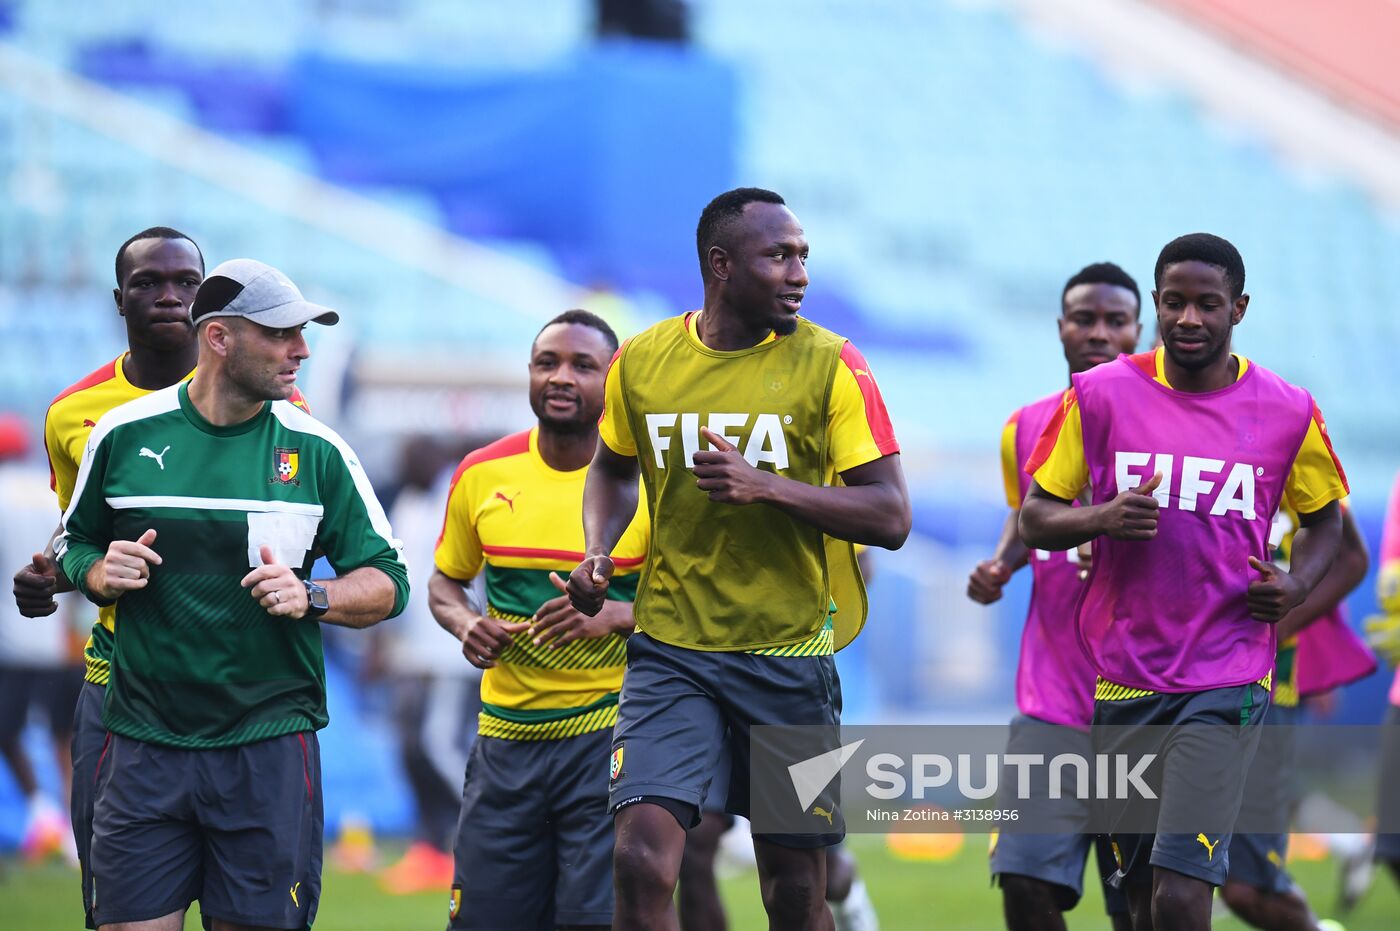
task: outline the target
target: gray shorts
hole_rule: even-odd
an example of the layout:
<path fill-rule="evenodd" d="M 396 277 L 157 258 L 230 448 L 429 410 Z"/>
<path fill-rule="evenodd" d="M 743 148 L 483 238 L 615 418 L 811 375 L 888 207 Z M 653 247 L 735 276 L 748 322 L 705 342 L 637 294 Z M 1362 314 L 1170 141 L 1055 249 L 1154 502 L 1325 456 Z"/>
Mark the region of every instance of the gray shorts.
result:
<path fill-rule="evenodd" d="M 527 741 L 478 736 L 468 759 L 455 851 L 455 865 L 449 928 L 500 931 L 546 931 L 560 925 L 611 925 L 613 910 L 612 862 L 614 830 L 607 803 L 608 755 L 612 732 L 604 730 L 556 740 Z"/>
<path fill-rule="evenodd" d="M 195 750 L 177 749 L 111 734 L 99 761 L 91 854 L 95 920 L 100 924 L 143 921 L 186 909 L 197 898 L 203 919 L 281 929 L 301 929 L 311 926 L 319 900 L 323 822 L 318 742 L 314 732 L 302 732 L 235 747 Z"/>
<path fill-rule="evenodd" d="M 686 811 L 695 825 L 727 747 L 731 762 L 726 811 L 750 818 L 750 728 L 755 725 L 840 725 L 840 688 L 833 656 L 765 656 L 746 653 L 698 651 L 664 644 L 639 632 L 628 638 L 628 659 L 613 742 L 610 802 L 613 811 L 640 801 L 662 799 Z M 844 827 L 827 833 L 756 835 L 761 839 L 789 847 L 828 847 L 844 839 Z"/>
<path fill-rule="evenodd" d="M 1400 825 L 1400 708 L 1392 704 L 1388 708 L 1382 727 L 1378 811 L 1378 823 L 1382 825 Z M 1375 858 L 1382 860 L 1400 861 L 1400 833 L 1379 833 L 1376 838 Z"/>
<path fill-rule="evenodd" d="M 76 848 L 80 863 L 83 903 L 87 928 L 97 928 L 92 912 L 92 878 L 90 858 L 95 789 L 98 762 L 107 739 L 107 731 L 101 720 L 107 687 L 84 681 L 79 693 L 73 716 L 73 729 L 71 742 L 72 782 L 70 813 Z"/>
<path fill-rule="evenodd" d="M 1057 886 L 1057 904 L 1063 912 L 1075 907 L 1082 895 L 1084 870 L 1091 850 L 1096 853 L 1096 869 L 1101 881 L 1106 881 L 1117 869 L 1108 841 L 1087 832 L 1091 800 L 1084 799 L 1075 819 L 1064 800 L 1076 798 L 1069 769 L 1060 771 L 1065 784 L 1061 800 L 1049 805 L 1049 768 L 1033 768 L 1028 799 L 1017 799 L 1015 776 L 1005 776 L 999 781 L 1005 798 L 998 800 L 997 807 L 1027 812 L 1027 821 L 1039 824 L 1054 820 L 1065 820 L 1062 833 L 1031 833 L 1001 830 L 996 837 L 988 860 L 994 879 L 1004 874 L 1024 876 Z M 1092 756 L 1091 738 L 1087 732 L 1018 714 L 1011 722 L 1006 754 L 1039 754 L 1049 760 L 1062 753 L 1072 753 L 1088 758 Z M 1108 914 L 1126 913 L 1128 907 L 1121 891 L 1105 885 L 1105 903 Z"/>
<path fill-rule="evenodd" d="M 1285 868 L 1289 837 L 1287 826 L 1295 801 L 1293 782 L 1296 753 L 1291 729 L 1297 722 L 1299 714 L 1297 707 L 1270 706 L 1264 725 L 1288 728 L 1271 734 L 1266 748 L 1261 749 L 1250 768 L 1241 810 L 1241 823 L 1254 825 L 1273 820 L 1278 821 L 1278 831 L 1237 833 L 1230 841 L 1228 880 L 1245 884 L 1270 893 L 1282 894 L 1292 889 L 1295 884 Z"/>
<path fill-rule="evenodd" d="M 1224 884 L 1229 866 L 1230 832 L 1182 832 L 1179 826 L 1198 821 L 1204 826 L 1236 823 L 1242 803 L 1247 773 L 1261 734 L 1261 723 L 1268 709 L 1268 692 L 1255 682 L 1250 684 L 1190 693 L 1155 693 L 1144 697 L 1095 703 L 1093 738 L 1095 752 L 1108 754 L 1141 749 L 1130 741 L 1141 727 L 1177 726 L 1170 741 L 1158 749 L 1163 761 L 1148 777 L 1160 798 L 1157 824 L 1177 826 L 1175 833 L 1140 834 L 1113 832 L 1121 866 L 1111 881 L 1114 886 L 1150 884 L 1153 867 L 1162 867 L 1218 886 Z M 1232 734 L 1230 745 L 1222 746 L 1220 734 Z"/>

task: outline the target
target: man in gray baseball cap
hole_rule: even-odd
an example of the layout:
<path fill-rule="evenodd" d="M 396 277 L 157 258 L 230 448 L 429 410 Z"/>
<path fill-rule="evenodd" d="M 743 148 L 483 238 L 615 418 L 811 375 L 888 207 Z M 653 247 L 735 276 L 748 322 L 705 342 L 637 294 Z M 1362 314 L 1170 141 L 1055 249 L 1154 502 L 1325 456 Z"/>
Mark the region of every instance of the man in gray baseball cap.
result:
<path fill-rule="evenodd" d="M 355 453 L 337 434 L 292 403 L 300 364 L 310 355 L 302 330 L 309 321 L 334 323 L 337 314 L 307 301 L 286 276 L 259 262 L 238 260 L 215 267 L 193 299 L 199 362 L 193 378 L 113 409 L 95 425 L 55 551 L 61 569 L 89 599 L 116 609 L 115 646 L 102 720 L 109 734 L 96 779 L 92 853 L 93 918 L 97 925 L 178 931 L 194 899 L 214 931 L 311 927 L 319 901 L 323 816 L 317 731 L 328 723 L 321 624 L 364 628 L 402 611 L 408 595 L 407 571 L 387 520 Z M 311 578 L 318 554 L 325 554 L 336 577 Z"/>
<path fill-rule="evenodd" d="M 222 263 L 212 270 L 204 280 L 192 304 L 191 315 L 196 324 L 207 318 L 241 316 L 265 327 L 276 328 L 298 327 L 312 321 L 326 325 L 334 325 L 340 319 L 336 312 L 305 300 L 299 289 L 280 271 L 264 263 L 250 259 L 234 259 Z"/>

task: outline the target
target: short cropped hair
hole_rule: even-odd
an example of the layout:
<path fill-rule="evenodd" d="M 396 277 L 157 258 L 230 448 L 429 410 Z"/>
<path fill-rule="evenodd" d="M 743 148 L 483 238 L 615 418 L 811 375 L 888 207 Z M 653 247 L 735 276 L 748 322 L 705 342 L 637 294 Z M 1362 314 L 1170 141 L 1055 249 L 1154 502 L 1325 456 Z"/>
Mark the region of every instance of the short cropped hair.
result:
<path fill-rule="evenodd" d="M 115 272 L 117 284 L 120 289 L 124 284 L 122 269 L 123 263 L 127 250 L 133 243 L 144 240 L 153 239 L 178 240 L 182 239 L 190 242 L 195 248 L 200 260 L 201 274 L 204 270 L 204 257 L 197 243 L 188 235 L 169 227 L 161 226 L 155 226 L 144 230 L 134 235 L 124 242 L 116 253 L 115 264 Z"/>
<path fill-rule="evenodd" d="M 1128 273 L 1115 263 L 1109 262 L 1098 262 L 1086 266 L 1069 279 L 1062 288 L 1061 303 L 1063 309 L 1065 297 L 1070 289 L 1082 284 L 1105 284 L 1123 288 L 1133 293 L 1139 314 L 1141 307 L 1141 296 L 1138 284 Z"/>
<path fill-rule="evenodd" d="M 765 189 L 750 187 L 743 187 L 728 191 L 714 198 L 702 211 L 697 227 L 696 239 L 698 255 L 703 275 L 708 276 L 707 254 L 711 247 L 718 246 L 727 250 L 731 248 L 734 224 L 747 205 L 755 202 L 784 205 L 786 201 L 776 193 Z"/>
<path fill-rule="evenodd" d="M 1206 233 L 1192 233 L 1174 239 L 1163 248 L 1157 260 L 1154 271 L 1154 284 L 1159 290 L 1163 274 L 1167 266 L 1187 261 L 1198 261 L 1218 267 L 1224 271 L 1226 282 L 1230 289 L 1232 299 L 1238 299 L 1244 293 L 1245 281 L 1245 269 L 1242 257 L 1234 245 L 1221 237 Z"/>
<path fill-rule="evenodd" d="M 558 315 L 546 323 L 537 334 L 536 341 L 542 332 L 549 327 L 558 324 L 574 324 L 590 327 L 601 333 L 609 345 L 612 352 L 616 352 L 619 346 L 619 339 L 607 322 L 597 315 L 589 311 L 581 309 L 570 309 Z"/>

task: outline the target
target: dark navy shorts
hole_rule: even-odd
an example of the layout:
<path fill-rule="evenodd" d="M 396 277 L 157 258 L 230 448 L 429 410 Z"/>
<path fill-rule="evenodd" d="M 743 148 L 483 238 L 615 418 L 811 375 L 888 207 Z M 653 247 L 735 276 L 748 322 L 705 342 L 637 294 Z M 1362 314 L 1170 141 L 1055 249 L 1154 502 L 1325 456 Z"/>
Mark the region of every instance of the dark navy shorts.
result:
<path fill-rule="evenodd" d="M 1151 884 L 1152 867 L 1165 868 L 1218 886 L 1224 883 L 1228 870 L 1231 832 L 1218 830 L 1221 825 L 1236 823 L 1242 803 L 1247 773 L 1260 740 L 1262 720 L 1268 709 L 1269 692 L 1255 682 L 1250 684 L 1190 693 L 1154 693 L 1143 697 L 1095 702 L 1093 740 L 1096 753 L 1113 754 L 1138 748 L 1143 726 L 1174 727 L 1170 740 L 1159 748 L 1161 766 L 1152 781 L 1160 798 L 1156 823 L 1174 827 L 1171 832 L 1144 833 L 1112 832 L 1120 867 L 1111 881 L 1114 886 Z M 1201 822 L 1202 830 L 1193 832 L 1181 826 Z M 1222 745 L 1221 734 L 1228 734 L 1229 745 Z"/>
<path fill-rule="evenodd" d="M 628 639 L 628 659 L 612 746 L 614 767 L 609 793 L 612 811 L 640 801 L 665 800 L 667 809 L 686 812 L 682 827 L 696 824 L 727 747 L 731 762 L 726 811 L 750 818 L 750 727 L 757 725 L 840 725 L 840 688 L 833 656 L 769 656 L 738 652 L 700 651 L 664 644 L 638 631 Z M 832 847 L 844 838 L 844 828 L 826 814 L 827 823 L 838 829 L 824 833 L 755 835 L 758 839 L 793 848 Z"/>
<path fill-rule="evenodd" d="M 469 755 L 455 849 L 454 883 L 449 914 L 450 928 L 498 931 L 546 931 L 560 925 L 611 925 L 613 912 L 613 824 L 607 804 L 608 757 L 612 731 L 605 729 L 557 740 L 509 740 L 479 735 Z"/>
<path fill-rule="evenodd" d="M 1378 823 L 1382 825 L 1400 825 L 1400 708 L 1392 704 L 1388 707 L 1382 730 L 1379 786 Z M 1379 833 L 1376 838 L 1376 859 L 1395 861 L 1400 860 L 1400 833 Z"/>
<path fill-rule="evenodd" d="M 67 734 L 83 680 L 83 667 L 79 665 L 59 667 L 39 667 L 0 665 L 0 743 L 8 744 L 19 739 L 27 720 L 29 711 L 33 706 L 41 709 L 50 734 L 57 736 Z"/>
<path fill-rule="evenodd" d="M 1287 822 L 1295 802 L 1294 777 L 1295 755 L 1291 729 L 1298 721 L 1298 708 L 1272 705 L 1264 724 L 1290 729 L 1270 733 L 1268 753 L 1259 753 L 1250 769 L 1241 810 L 1241 824 L 1255 825 L 1271 820 L 1279 821 L 1278 831 L 1237 833 L 1230 841 L 1228 880 L 1245 884 L 1271 893 L 1282 894 L 1291 890 L 1295 884 L 1285 868 L 1288 846 Z"/>
<path fill-rule="evenodd" d="M 81 872 L 82 898 L 88 928 L 98 928 L 92 916 L 92 877 L 90 860 L 92 827 L 98 761 L 106 742 L 107 732 L 101 720 L 107 687 L 84 681 L 73 713 L 73 729 L 71 742 L 72 780 L 70 815 Z"/>
<path fill-rule="evenodd" d="M 1005 831 L 992 835 L 989 863 L 992 876 L 1021 875 L 1057 886 L 1057 903 L 1062 912 L 1076 907 L 1082 895 L 1084 870 L 1091 850 L 1095 851 L 1097 875 L 1105 882 L 1117 869 L 1108 840 L 1087 832 L 1091 801 L 1086 799 L 1078 814 L 1078 823 L 1065 823 L 1065 832 L 1052 834 Z M 1062 753 L 1073 753 L 1090 759 L 1093 750 L 1089 733 L 1019 714 L 1011 722 L 1006 754 L 1038 754 L 1048 760 Z M 1070 770 L 1060 770 L 1065 783 L 1061 800 L 1049 806 L 1049 767 L 1037 767 L 1033 769 L 1028 799 L 1014 798 L 1017 792 L 1015 776 L 1001 778 L 1000 784 L 1007 797 L 998 800 L 997 808 L 1032 812 L 1026 820 L 1038 822 L 1071 817 L 1064 800 L 1076 798 Z M 1121 891 L 1105 884 L 1105 903 L 1108 914 L 1127 914 L 1127 903 Z M 1033 813 L 1039 807 L 1041 816 Z"/>
<path fill-rule="evenodd" d="M 191 750 L 153 744 L 111 734 L 98 764 L 92 848 L 94 916 L 99 924 L 144 921 L 181 911 L 198 899 L 203 919 L 280 929 L 301 929 L 311 926 L 319 900 L 323 825 L 319 752 L 315 733 L 308 731 L 235 747 Z"/>

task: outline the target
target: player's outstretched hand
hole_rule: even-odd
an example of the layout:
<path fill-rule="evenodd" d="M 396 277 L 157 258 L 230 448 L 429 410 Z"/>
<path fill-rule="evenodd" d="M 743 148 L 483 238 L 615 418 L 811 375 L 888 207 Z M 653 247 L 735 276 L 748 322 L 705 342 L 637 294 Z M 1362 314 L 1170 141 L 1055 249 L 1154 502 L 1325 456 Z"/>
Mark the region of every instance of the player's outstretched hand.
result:
<path fill-rule="evenodd" d="M 579 612 L 590 617 L 597 616 L 602 609 L 614 570 L 613 560 L 605 555 L 589 555 L 570 574 L 566 587 L 570 602 Z"/>
<path fill-rule="evenodd" d="M 768 499 L 767 489 L 775 476 L 771 473 L 755 468 L 739 452 L 735 446 L 706 427 L 700 427 L 700 434 L 714 449 L 696 451 L 693 458 L 697 487 L 708 494 L 710 501 L 739 505 L 758 503 Z"/>
<path fill-rule="evenodd" d="M 528 621 L 509 622 L 482 615 L 477 615 L 468 622 L 462 641 L 462 653 L 471 664 L 483 670 L 494 667 L 498 658 L 513 642 L 513 635 L 528 629 L 530 625 Z"/>
<path fill-rule="evenodd" d="M 1307 594 L 1301 582 L 1274 564 L 1263 562 L 1251 555 L 1248 560 L 1250 566 L 1260 573 L 1260 577 L 1251 581 L 1247 590 L 1247 601 L 1253 618 L 1269 623 L 1277 623 L 1291 610 L 1303 601 Z"/>
<path fill-rule="evenodd" d="M 299 619 L 305 616 L 309 607 L 309 596 L 303 583 L 294 573 L 291 568 L 278 562 L 270 546 L 262 545 L 259 550 L 262 565 L 249 572 L 241 581 L 242 587 L 250 589 L 251 596 L 266 610 L 269 615 Z"/>
<path fill-rule="evenodd" d="M 106 601 L 114 600 L 126 592 L 144 588 L 148 583 L 151 567 L 160 565 L 163 559 L 152 548 L 158 533 L 153 529 L 148 529 L 135 541 L 116 540 L 111 542 L 105 556 L 93 565 L 88 574 L 89 589 Z"/>
<path fill-rule="evenodd" d="M 567 585 L 557 573 L 551 572 L 548 579 L 563 594 L 545 603 L 533 616 L 529 629 L 529 634 L 536 645 L 546 645 L 553 650 L 580 639 L 605 637 L 619 629 L 619 621 L 614 612 L 608 609 L 619 602 L 607 602 L 596 616 L 585 615 L 574 608 L 569 598 Z"/>
<path fill-rule="evenodd" d="M 1134 488 L 1122 492 L 1109 502 L 1099 506 L 1102 533 L 1115 539 L 1124 540 L 1149 540 L 1155 537 L 1157 531 L 1159 504 L 1153 494 L 1163 479 L 1162 473 L 1158 472 L 1146 482 Z"/>
<path fill-rule="evenodd" d="M 57 587 L 56 568 L 53 562 L 41 553 L 35 553 L 31 563 L 23 566 L 15 573 L 13 591 L 17 607 L 23 616 L 37 618 L 53 614 L 58 606 L 55 597 Z"/>
<path fill-rule="evenodd" d="M 1003 586 L 1011 579 L 1011 570 L 999 559 L 991 559 L 980 562 L 969 576 L 967 594 L 969 598 L 987 606 L 1001 599 Z"/>

